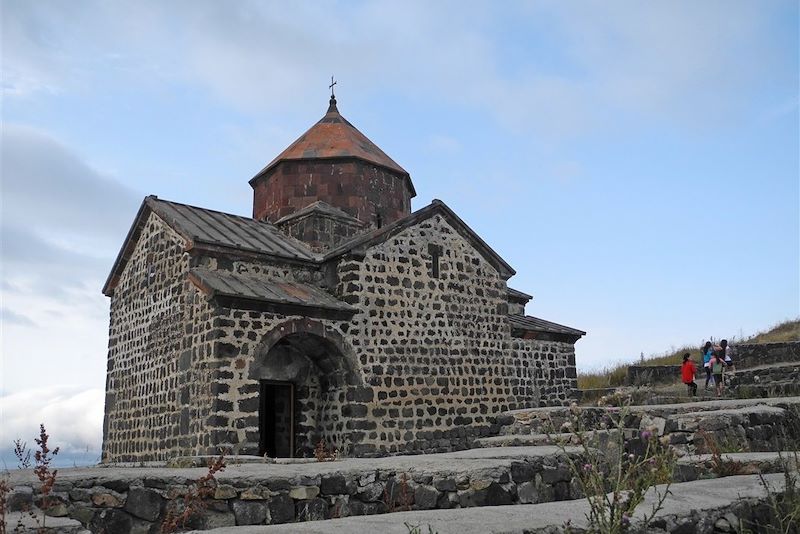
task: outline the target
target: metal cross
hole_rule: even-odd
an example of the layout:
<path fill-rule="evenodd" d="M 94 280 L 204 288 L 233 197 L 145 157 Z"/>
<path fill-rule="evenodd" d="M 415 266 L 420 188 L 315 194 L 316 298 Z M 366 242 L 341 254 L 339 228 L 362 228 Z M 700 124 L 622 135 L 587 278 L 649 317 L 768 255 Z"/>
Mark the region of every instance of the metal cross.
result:
<path fill-rule="evenodd" d="M 338 83 L 335 81 L 334 80 L 334 76 L 331 76 L 331 83 L 329 86 L 329 87 L 331 90 L 331 96 L 332 98 L 336 95 L 334 95 L 334 91 L 333 87 Z"/>

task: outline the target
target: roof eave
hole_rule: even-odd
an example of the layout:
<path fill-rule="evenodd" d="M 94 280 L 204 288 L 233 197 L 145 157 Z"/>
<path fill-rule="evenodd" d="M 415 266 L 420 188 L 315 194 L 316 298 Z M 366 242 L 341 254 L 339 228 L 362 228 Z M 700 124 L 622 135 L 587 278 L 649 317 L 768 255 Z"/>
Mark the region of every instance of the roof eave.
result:
<path fill-rule="evenodd" d="M 109 298 L 113 295 L 113 290 L 118 282 L 121 271 L 129 258 L 133 248 L 138 240 L 138 236 L 141 232 L 141 226 L 146 218 L 152 210 L 149 200 L 158 198 L 154 195 L 149 195 L 144 198 L 122 245 L 118 253 L 102 289 L 102 293 Z"/>

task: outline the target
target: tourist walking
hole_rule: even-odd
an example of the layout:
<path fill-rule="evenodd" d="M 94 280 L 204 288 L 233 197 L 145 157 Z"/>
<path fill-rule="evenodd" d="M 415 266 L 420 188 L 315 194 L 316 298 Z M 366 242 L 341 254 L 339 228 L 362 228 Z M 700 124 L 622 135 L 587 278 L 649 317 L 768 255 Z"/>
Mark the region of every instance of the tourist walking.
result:
<path fill-rule="evenodd" d="M 720 354 L 714 354 L 710 361 L 710 367 L 716 386 L 716 393 L 719 398 L 722 394 L 723 386 L 723 376 L 725 364 L 723 358 L 718 355 Z"/>
<path fill-rule="evenodd" d="M 696 367 L 688 352 L 683 355 L 683 362 L 681 370 L 682 379 L 683 383 L 687 385 L 688 393 L 690 397 L 696 396 L 698 385 L 695 383 Z"/>
<path fill-rule="evenodd" d="M 721 354 L 725 363 L 726 369 L 731 373 L 734 369 L 734 362 L 733 358 L 734 352 L 734 348 L 730 345 L 726 339 L 720 341 Z"/>
<path fill-rule="evenodd" d="M 713 344 L 709 341 L 705 343 L 702 351 L 703 355 L 703 364 L 706 374 L 705 389 L 707 390 L 712 379 L 712 371 L 710 365 L 710 361 L 713 355 Z"/>

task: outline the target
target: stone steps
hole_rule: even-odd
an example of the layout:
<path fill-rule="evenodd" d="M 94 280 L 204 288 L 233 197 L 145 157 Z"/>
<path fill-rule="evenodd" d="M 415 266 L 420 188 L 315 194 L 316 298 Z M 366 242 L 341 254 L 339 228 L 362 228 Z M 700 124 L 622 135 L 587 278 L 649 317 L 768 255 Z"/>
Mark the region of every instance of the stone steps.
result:
<path fill-rule="evenodd" d="M 378 532 L 386 534 L 408 534 L 410 530 L 406 525 L 419 525 L 421 534 L 432 532 L 439 534 L 472 534 L 503 533 L 507 534 L 560 533 L 568 520 L 574 528 L 584 529 L 588 526 L 586 516 L 590 506 L 585 498 L 567 502 L 446 510 L 410 511 L 373 516 L 351 517 L 295 524 L 222 528 L 204 532 L 211 534 L 331 534 L 363 532 Z M 731 524 L 739 525 L 739 519 L 768 521 L 763 507 L 751 506 L 765 499 L 765 490 L 758 475 L 726 477 L 724 484 L 717 480 L 701 480 L 671 484 L 671 493 L 656 519 L 657 532 L 689 532 L 703 534 L 722 531 L 732 532 Z M 651 510 L 655 495 L 652 489 L 646 499 L 637 509 L 633 519 L 634 526 L 643 514 Z M 783 474 L 768 474 L 763 477 L 772 489 L 782 491 L 784 480 Z"/>
<path fill-rule="evenodd" d="M 747 399 L 727 399 L 713 398 L 690 402 L 659 404 L 633 405 L 628 408 L 629 415 L 634 419 L 643 415 L 662 418 L 682 413 L 707 412 L 723 409 L 734 409 L 761 406 L 800 409 L 800 396 Z M 510 411 L 498 417 L 500 426 L 499 435 L 542 434 L 551 429 L 560 430 L 572 417 L 569 407 L 545 407 Z M 596 428 L 604 419 L 605 415 L 619 413 L 619 407 L 579 407 L 584 427 L 590 429 Z"/>
<path fill-rule="evenodd" d="M 762 399 L 733 399 L 661 405 L 631 406 L 623 427 L 634 437 L 638 431 L 650 430 L 663 437 L 682 455 L 708 452 L 713 446 L 725 451 L 744 452 L 773 451 L 789 448 L 800 439 L 800 397 Z M 567 407 L 515 411 L 506 413 L 500 435 L 476 440 L 476 447 L 499 447 L 548 445 L 553 443 L 552 439 L 567 439 L 566 423 L 574 417 Z M 619 412 L 618 408 L 594 408 L 579 408 L 581 424 L 587 433 L 598 435 L 606 431 L 601 429 L 616 426 L 611 421 Z"/>

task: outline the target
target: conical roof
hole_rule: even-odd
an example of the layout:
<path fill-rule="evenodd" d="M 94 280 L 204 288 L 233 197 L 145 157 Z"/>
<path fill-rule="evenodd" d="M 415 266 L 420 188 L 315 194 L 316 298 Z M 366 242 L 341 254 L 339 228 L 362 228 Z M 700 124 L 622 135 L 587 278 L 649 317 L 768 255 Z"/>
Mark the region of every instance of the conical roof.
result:
<path fill-rule="evenodd" d="M 335 97 L 331 97 L 328 111 L 321 120 L 314 125 L 274 159 L 253 178 L 251 182 L 270 170 L 282 161 L 296 160 L 346 158 L 357 158 L 385 168 L 408 177 L 408 173 L 341 115 L 337 109 Z"/>

